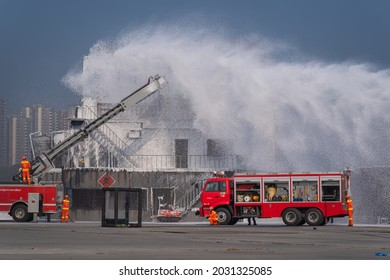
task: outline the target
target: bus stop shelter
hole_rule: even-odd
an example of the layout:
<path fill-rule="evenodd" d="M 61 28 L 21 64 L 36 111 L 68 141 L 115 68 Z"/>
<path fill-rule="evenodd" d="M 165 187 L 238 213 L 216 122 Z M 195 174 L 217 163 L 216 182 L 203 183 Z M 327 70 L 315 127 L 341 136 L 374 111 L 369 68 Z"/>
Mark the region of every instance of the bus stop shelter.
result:
<path fill-rule="evenodd" d="M 102 210 L 102 227 L 142 227 L 142 188 L 103 188 L 104 196 Z"/>

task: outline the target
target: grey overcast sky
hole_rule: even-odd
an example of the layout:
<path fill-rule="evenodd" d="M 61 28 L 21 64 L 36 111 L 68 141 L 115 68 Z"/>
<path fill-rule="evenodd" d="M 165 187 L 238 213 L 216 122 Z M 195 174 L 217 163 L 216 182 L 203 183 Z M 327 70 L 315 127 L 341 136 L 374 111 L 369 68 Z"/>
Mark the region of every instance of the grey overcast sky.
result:
<path fill-rule="evenodd" d="M 93 0 L 24 0 L 0 0 L 0 97 L 6 100 L 8 113 L 17 113 L 21 107 L 39 103 L 56 107 L 78 104 L 80 97 L 73 93 L 62 84 L 61 80 L 69 70 L 81 65 L 83 55 L 88 54 L 90 48 L 99 40 L 111 40 L 127 29 L 132 29 L 145 25 L 173 24 L 187 18 L 195 20 L 194 25 L 201 26 L 217 26 L 233 37 L 254 34 L 290 44 L 309 57 L 329 62 L 349 61 L 369 63 L 381 69 L 390 69 L 390 1 L 335 0 L 319 1 L 307 0 L 287 1 L 275 0 L 271 1 L 255 0 L 238 1 L 204 0 L 191 1 L 177 0 L 144 0 L 140 1 L 120 0 L 113 1 Z"/>

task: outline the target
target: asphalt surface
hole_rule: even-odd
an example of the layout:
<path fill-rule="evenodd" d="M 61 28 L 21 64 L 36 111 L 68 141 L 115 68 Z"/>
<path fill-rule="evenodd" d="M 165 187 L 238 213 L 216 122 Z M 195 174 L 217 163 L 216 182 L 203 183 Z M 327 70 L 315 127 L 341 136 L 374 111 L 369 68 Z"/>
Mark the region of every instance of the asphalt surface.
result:
<path fill-rule="evenodd" d="M 321 227 L 304 226 L 294 227 L 289 227 L 282 224 L 263 224 L 256 226 L 249 226 L 245 223 L 239 223 L 233 226 L 211 226 L 206 223 L 144 223 L 140 228 L 117 228 L 101 227 L 100 223 L 82 222 L 63 224 L 57 222 L 19 223 L 4 221 L 0 223 L 0 259 L 7 260 L 42 260 L 50 259 L 65 260 L 70 259 L 81 260 L 85 259 L 92 260 L 100 259 L 123 260 L 133 259 L 142 260 L 173 260 L 177 259 L 188 260 L 217 259 L 223 260 L 227 259 L 308 260 L 390 260 L 389 256 L 376 256 L 376 253 L 390 254 L 390 226 L 360 226 L 348 227 L 344 225 L 329 224 Z"/>

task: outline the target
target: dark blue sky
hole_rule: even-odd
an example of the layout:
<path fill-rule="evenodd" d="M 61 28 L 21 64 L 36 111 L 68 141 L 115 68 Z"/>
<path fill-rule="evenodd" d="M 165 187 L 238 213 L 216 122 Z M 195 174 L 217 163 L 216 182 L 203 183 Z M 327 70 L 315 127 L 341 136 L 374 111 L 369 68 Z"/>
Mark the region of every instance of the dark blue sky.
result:
<path fill-rule="evenodd" d="M 228 36 L 237 37 L 253 34 L 284 42 L 296 48 L 305 56 L 328 62 L 339 62 L 351 60 L 355 62 L 368 62 L 380 68 L 390 68 L 390 1 L 337 0 L 317 1 L 310 0 L 294 1 L 262 1 L 258 0 L 236 1 L 203 0 L 193 1 L 173 0 L 113 1 L 93 0 L 42 1 L 0 0 L 0 96 L 7 101 L 9 113 L 19 112 L 20 107 L 40 103 L 53 106 L 77 104 L 80 98 L 60 83 L 63 76 L 71 69 L 81 65 L 83 55 L 88 54 L 90 48 L 99 40 L 112 40 L 126 29 L 134 29 L 139 26 L 181 22 L 188 20 L 197 26 L 216 26 L 225 30 Z"/>

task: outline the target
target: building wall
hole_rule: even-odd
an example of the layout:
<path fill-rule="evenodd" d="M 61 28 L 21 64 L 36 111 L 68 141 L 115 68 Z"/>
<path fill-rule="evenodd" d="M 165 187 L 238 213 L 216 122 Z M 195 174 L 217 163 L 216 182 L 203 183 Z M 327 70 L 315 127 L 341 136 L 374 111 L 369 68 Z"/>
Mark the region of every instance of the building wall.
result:
<path fill-rule="evenodd" d="M 64 169 L 62 172 L 62 180 L 65 193 L 69 194 L 72 204 L 72 212 L 75 220 L 100 220 L 103 201 L 103 195 L 102 186 L 98 181 L 107 173 L 116 181 L 110 188 L 143 188 L 143 216 L 144 221 L 151 221 L 153 215 L 157 214 L 158 206 L 158 197 L 163 196 L 163 203 L 167 205 L 173 205 L 191 189 L 197 187 L 195 183 L 205 176 L 205 172 L 132 172 L 124 170 L 94 169 Z"/>

